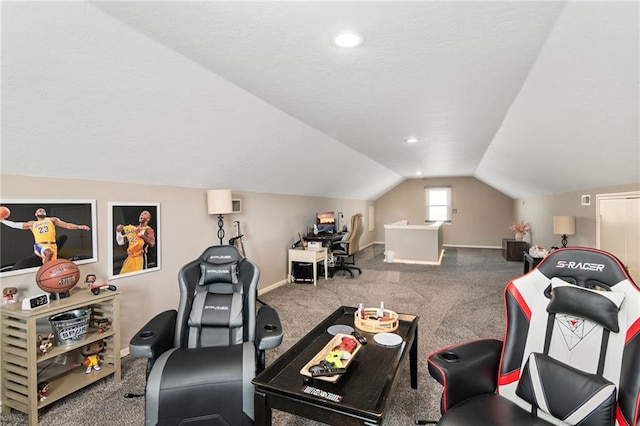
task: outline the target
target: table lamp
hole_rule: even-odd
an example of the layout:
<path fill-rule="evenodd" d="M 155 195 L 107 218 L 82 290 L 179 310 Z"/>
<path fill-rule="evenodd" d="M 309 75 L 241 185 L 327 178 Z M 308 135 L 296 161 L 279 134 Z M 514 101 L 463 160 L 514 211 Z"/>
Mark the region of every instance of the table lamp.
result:
<path fill-rule="evenodd" d="M 562 235 L 562 246 L 566 247 L 568 240 L 568 235 L 575 235 L 575 216 L 553 216 L 553 231 L 555 235 Z"/>
<path fill-rule="evenodd" d="M 232 203 L 232 195 L 231 190 L 223 189 L 221 190 L 207 190 L 207 205 L 209 214 L 218 215 L 218 227 L 219 227 L 217 235 L 220 241 L 220 245 L 222 245 L 225 233 L 223 227 L 223 215 L 233 212 Z"/>

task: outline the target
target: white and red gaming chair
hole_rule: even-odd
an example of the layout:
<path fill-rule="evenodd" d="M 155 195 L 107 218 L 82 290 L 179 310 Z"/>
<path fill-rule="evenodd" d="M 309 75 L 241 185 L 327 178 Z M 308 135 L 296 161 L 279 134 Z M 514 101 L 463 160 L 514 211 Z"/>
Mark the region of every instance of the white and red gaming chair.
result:
<path fill-rule="evenodd" d="M 429 372 L 443 387 L 440 425 L 526 426 L 530 425 L 639 426 L 640 416 L 640 291 L 618 259 L 606 252 L 587 248 L 565 248 L 553 251 L 534 270 L 508 283 L 504 293 L 506 323 L 504 340 L 484 339 L 455 345 L 436 351 L 427 357 Z"/>

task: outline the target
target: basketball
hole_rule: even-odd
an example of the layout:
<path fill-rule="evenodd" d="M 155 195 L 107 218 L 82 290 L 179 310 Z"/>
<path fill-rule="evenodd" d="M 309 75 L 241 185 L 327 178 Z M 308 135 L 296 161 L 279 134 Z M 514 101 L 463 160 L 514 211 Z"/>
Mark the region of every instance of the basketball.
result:
<path fill-rule="evenodd" d="M 50 293 L 63 293 L 69 290 L 75 286 L 79 280 L 80 276 L 80 272 L 77 266 L 72 262 L 66 259 L 56 259 L 42 265 L 38 270 L 36 274 L 36 282 L 39 288 Z"/>
<path fill-rule="evenodd" d="M 0 206 L 0 221 L 9 217 L 11 213 L 9 209 L 10 208 L 8 208 L 4 206 Z"/>

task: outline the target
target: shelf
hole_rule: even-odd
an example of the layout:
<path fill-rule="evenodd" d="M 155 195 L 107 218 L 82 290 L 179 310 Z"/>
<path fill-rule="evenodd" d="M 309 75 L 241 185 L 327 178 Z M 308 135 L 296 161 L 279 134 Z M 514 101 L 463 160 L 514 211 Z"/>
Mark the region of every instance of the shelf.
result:
<path fill-rule="evenodd" d="M 38 355 L 37 362 L 39 363 L 48 360 L 53 359 L 58 356 L 68 352 L 75 349 L 82 347 L 86 344 L 113 336 L 115 332 L 111 330 L 101 333 L 96 329 L 90 330 L 86 334 L 84 339 L 75 343 L 71 345 L 61 346 L 55 346 L 51 347 L 45 355 Z"/>
<path fill-rule="evenodd" d="M 38 408 L 41 408 L 54 402 L 74 392 L 108 376 L 115 373 L 115 368 L 107 364 L 101 364 L 101 371 L 93 371 L 89 374 L 85 373 L 86 367 L 82 366 L 72 369 L 67 373 L 49 382 L 50 390 L 46 395 L 47 399 L 38 403 Z"/>
<path fill-rule="evenodd" d="M 20 304 L 0 306 L 2 344 L 1 348 L 2 402 L 2 412 L 7 413 L 12 409 L 27 413 L 30 426 L 38 425 L 38 409 L 48 405 L 88 385 L 113 374 L 115 382 L 121 379 L 119 324 L 120 313 L 119 292 L 104 292 L 98 295 L 94 295 L 86 289 L 73 289 L 69 298 L 53 301 L 47 306 L 31 310 L 22 310 Z M 69 345 L 52 346 L 46 354 L 41 354 L 38 347 L 37 322 L 59 313 L 86 308 L 90 308 L 92 312 L 88 331 L 82 340 Z M 102 339 L 107 343 L 105 348 L 100 354 L 100 370 L 85 374 L 86 367 L 78 366 L 78 361 L 69 365 L 70 368 L 47 377 L 39 367 L 41 363 L 52 362 L 58 357 L 76 351 L 85 345 Z M 49 388 L 45 400 L 39 401 L 37 388 L 39 380 L 48 380 Z M 109 319 L 109 328 L 102 334 L 95 325 L 96 321 L 104 318 Z"/>

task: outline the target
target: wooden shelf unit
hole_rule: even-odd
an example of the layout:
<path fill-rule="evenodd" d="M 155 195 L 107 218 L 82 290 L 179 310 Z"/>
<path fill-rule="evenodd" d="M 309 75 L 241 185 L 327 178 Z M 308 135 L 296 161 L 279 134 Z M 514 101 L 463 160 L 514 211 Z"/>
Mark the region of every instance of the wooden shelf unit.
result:
<path fill-rule="evenodd" d="M 88 289 L 73 289 L 69 298 L 53 300 L 48 306 L 31 310 L 21 310 L 20 303 L 0 307 L 0 322 L 2 342 L 1 357 L 1 372 L 2 412 L 7 414 L 13 409 L 26 413 L 29 418 L 29 425 L 38 425 L 38 410 L 80 389 L 105 377 L 112 375 L 117 382 L 121 380 L 120 340 L 120 307 L 119 298 L 120 292 L 104 291 L 95 296 Z M 56 314 L 82 308 L 92 308 L 89 329 L 83 340 L 70 345 L 51 347 L 45 355 L 40 354 L 37 337 L 37 321 Z M 86 374 L 84 366 L 80 365 L 48 380 L 50 387 L 45 400 L 39 401 L 37 388 L 38 382 L 38 364 L 77 349 L 87 344 L 102 339 L 106 342 L 106 348 L 100 355 L 101 370 Z M 109 329 L 102 333 L 94 326 L 94 322 L 101 318 L 109 318 Z"/>

